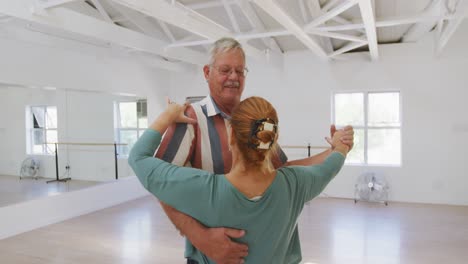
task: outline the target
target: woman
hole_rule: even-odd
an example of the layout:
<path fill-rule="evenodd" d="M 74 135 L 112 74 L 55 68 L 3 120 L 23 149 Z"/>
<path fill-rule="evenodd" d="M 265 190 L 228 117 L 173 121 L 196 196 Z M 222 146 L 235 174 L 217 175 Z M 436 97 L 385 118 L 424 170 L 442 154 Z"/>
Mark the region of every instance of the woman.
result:
<path fill-rule="evenodd" d="M 196 169 L 176 166 L 153 157 L 154 150 L 158 147 L 162 137 L 168 126 L 175 122 L 195 122 L 184 115 L 185 105 L 170 104 L 135 144 L 129 156 L 129 163 L 146 189 L 163 202 L 211 227 L 227 227 L 246 230 L 246 235 L 237 240 L 250 246 L 245 258 L 245 263 L 298 263 L 302 260 L 297 225 L 297 220 L 306 202 L 311 200 L 319 194 L 342 167 L 349 148 L 340 141 L 344 131 L 337 131 L 330 141 L 335 150 L 321 165 L 284 167 L 276 170 L 271 166 L 270 157 L 273 153 L 278 140 L 278 119 L 276 111 L 268 101 L 259 97 L 250 97 L 241 102 L 233 112 L 231 123 L 230 147 L 232 152 L 232 170 L 227 174 L 215 174 Z M 200 263 L 214 263 L 200 252 L 195 250 L 187 257 Z"/>

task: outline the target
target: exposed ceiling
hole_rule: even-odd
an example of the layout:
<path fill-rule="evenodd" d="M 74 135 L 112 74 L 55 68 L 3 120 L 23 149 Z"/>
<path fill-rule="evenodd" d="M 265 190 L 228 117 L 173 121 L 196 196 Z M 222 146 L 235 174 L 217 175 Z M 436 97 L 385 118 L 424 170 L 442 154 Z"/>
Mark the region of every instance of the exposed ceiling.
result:
<path fill-rule="evenodd" d="M 216 39 L 226 36 L 234 37 L 241 41 L 248 55 L 273 64 L 280 63 L 285 52 L 300 50 L 308 50 L 323 60 L 331 60 L 351 51 L 368 52 L 371 59 L 378 60 L 380 47 L 385 44 L 415 42 L 431 31 L 435 31 L 437 52 L 441 51 L 455 32 L 459 24 L 468 14 L 468 1 L 458 0 L 152 0 L 0 0 L 0 36 L 13 34 L 11 28 L 15 28 L 17 36 L 21 30 L 36 34 L 40 33 L 73 42 L 82 42 L 121 50 L 153 61 L 156 66 L 173 70 L 186 63 L 202 65 L 206 63 L 208 47 Z"/>

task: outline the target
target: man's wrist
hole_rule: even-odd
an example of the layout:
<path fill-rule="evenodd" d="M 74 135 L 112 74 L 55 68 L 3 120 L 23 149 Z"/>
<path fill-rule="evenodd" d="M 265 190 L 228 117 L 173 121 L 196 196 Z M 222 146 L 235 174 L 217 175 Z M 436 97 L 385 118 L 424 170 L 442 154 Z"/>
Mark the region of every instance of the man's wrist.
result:
<path fill-rule="evenodd" d="M 336 146 L 333 150 L 333 151 L 338 152 L 342 154 L 346 157 L 347 154 L 349 150 L 349 147 L 346 145 L 339 145 L 341 146 Z"/>

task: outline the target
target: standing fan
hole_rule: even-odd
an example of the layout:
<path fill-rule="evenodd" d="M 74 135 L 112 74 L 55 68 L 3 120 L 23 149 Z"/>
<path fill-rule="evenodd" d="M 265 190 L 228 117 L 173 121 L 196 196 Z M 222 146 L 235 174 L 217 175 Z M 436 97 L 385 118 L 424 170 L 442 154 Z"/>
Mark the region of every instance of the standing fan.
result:
<path fill-rule="evenodd" d="M 20 172 L 20 179 L 25 178 L 33 178 L 37 179 L 39 171 L 39 161 L 31 157 L 28 157 L 22 162 Z"/>
<path fill-rule="evenodd" d="M 377 175 L 372 172 L 368 172 L 361 175 L 358 179 L 355 185 L 355 197 L 354 201 L 356 204 L 358 200 L 373 202 L 382 202 L 386 205 L 388 205 L 388 192 L 389 188 L 388 184 L 383 176 Z"/>

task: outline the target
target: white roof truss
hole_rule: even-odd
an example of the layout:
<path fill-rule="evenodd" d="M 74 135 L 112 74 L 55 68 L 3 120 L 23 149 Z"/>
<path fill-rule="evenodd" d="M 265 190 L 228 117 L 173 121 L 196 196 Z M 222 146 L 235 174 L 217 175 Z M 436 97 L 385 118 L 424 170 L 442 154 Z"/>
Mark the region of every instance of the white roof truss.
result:
<path fill-rule="evenodd" d="M 206 55 L 186 48 L 181 48 L 166 50 L 168 43 L 155 38 L 148 37 L 147 35 L 118 26 L 101 20 L 90 17 L 63 7 L 51 8 L 44 12 L 46 14 L 35 14 L 31 13 L 30 7 L 35 5 L 35 0 L 19 0 L 15 1 L 0 1 L 0 12 L 9 16 L 46 26 L 85 36 L 121 46 L 134 50 L 141 51 L 193 64 L 202 65 L 205 63 Z"/>
<path fill-rule="evenodd" d="M 163 21 L 208 39 L 213 40 L 228 36 L 235 36 L 232 32 L 210 19 L 175 1 L 171 4 L 161 0 L 157 1 L 133 0 L 112 0 L 115 2 L 149 16 Z M 244 51 L 245 49 L 247 55 L 260 60 L 269 62 L 269 63 L 280 67 L 282 58 L 276 53 L 273 59 L 271 54 L 267 59 L 266 52 L 258 49 L 247 43 L 243 43 Z"/>
<path fill-rule="evenodd" d="M 78 0 L 36 0 L 33 6 L 35 6 L 40 9 L 45 9 L 58 7 L 74 1 L 80 1 Z"/>
<path fill-rule="evenodd" d="M 464 18 L 457 18 L 459 19 L 452 20 L 447 22 L 447 23 L 440 33 L 440 37 L 437 43 L 436 44 L 436 54 L 439 55 L 447 44 L 450 39 L 453 35 L 458 27 L 460 25 Z"/>
<path fill-rule="evenodd" d="M 227 0 L 221 0 L 227 13 L 232 26 L 234 30 L 237 34 L 241 32 L 240 29 L 239 25 L 234 15 L 231 7 Z"/>
<path fill-rule="evenodd" d="M 154 25 L 150 22 L 146 16 L 143 16 L 137 12 L 133 10 L 123 7 L 120 5 L 109 0 L 109 4 L 121 14 L 125 19 L 125 21 L 128 21 L 132 23 L 143 32 L 148 35 L 151 36 L 155 37 L 159 36 L 159 34 L 155 29 Z"/>
<path fill-rule="evenodd" d="M 254 29 L 255 34 L 256 33 L 261 32 L 266 30 L 266 29 L 263 23 L 258 16 L 251 4 L 248 0 L 241 0 L 237 2 L 240 8 L 243 12 L 247 18 L 249 22 Z M 265 38 L 261 38 L 262 42 L 268 47 L 274 51 L 282 53 L 282 51 L 275 39 L 271 38 L 267 39 Z"/>
<path fill-rule="evenodd" d="M 367 44 L 368 43 L 356 42 L 351 42 L 347 44 L 346 45 L 330 54 L 329 55 L 330 58 L 333 58 L 339 55 L 349 51 L 363 46 Z"/>
<path fill-rule="evenodd" d="M 301 27 L 290 17 L 285 12 L 277 3 L 272 0 L 253 0 L 254 3 L 261 8 L 272 17 L 277 20 L 280 24 L 288 30 L 308 48 L 322 59 L 326 59 L 328 58 L 325 52 Z"/>
<path fill-rule="evenodd" d="M 378 46 L 376 29 L 375 16 L 373 9 L 373 6 L 371 0 L 359 0 L 359 6 L 363 20 L 366 32 L 369 49 L 372 60 L 378 60 Z"/>
<path fill-rule="evenodd" d="M 468 13 L 468 1 L 459 1 L 452 2 L 445 2 L 445 7 L 444 11 L 451 15 L 458 15 L 459 17 L 455 19 L 449 21 L 445 21 L 441 20 L 438 24 L 439 36 L 441 38 L 436 39 L 436 55 L 440 55 L 440 54 L 446 45 Z"/>
<path fill-rule="evenodd" d="M 304 30 L 308 31 L 324 23 L 332 18 L 337 16 L 345 11 L 349 9 L 358 3 L 358 0 L 347 0 L 334 8 L 325 13 L 321 16 L 315 19 L 304 27 Z"/>
<path fill-rule="evenodd" d="M 90 0 L 92 3 L 96 8 L 104 19 L 106 21 L 111 23 L 115 23 L 113 21 L 107 12 L 103 7 L 99 0 Z"/>
<path fill-rule="evenodd" d="M 307 8 L 311 16 L 311 19 L 314 19 L 323 15 L 324 13 L 320 6 L 319 0 L 304 0 L 299 2 L 304 2 L 305 5 L 304 8 Z M 330 53 L 334 51 L 334 49 L 330 38 L 324 37 L 318 37 L 326 53 Z M 313 34 L 319 36 L 321 35 L 319 34 Z M 309 23 L 309 20 L 304 21 Z M 308 18 L 308 16 L 305 17 Z M 310 33 L 312 32 L 307 32 Z"/>
<path fill-rule="evenodd" d="M 402 16 L 395 17 L 391 17 L 383 18 L 376 20 L 375 25 L 377 28 L 382 27 L 387 27 L 425 22 L 429 21 L 450 20 L 461 18 L 465 18 L 468 14 L 459 14 L 440 16 L 429 15 L 421 14 L 416 15 Z M 346 31 L 350 30 L 363 29 L 365 28 L 365 24 L 361 22 L 362 23 L 356 23 L 344 25 L 330 26 L 324 26 L 316 27 L 315 30 L 326 31 Z"/>

